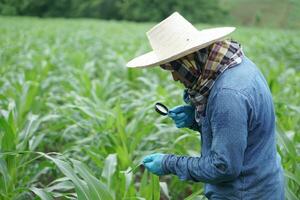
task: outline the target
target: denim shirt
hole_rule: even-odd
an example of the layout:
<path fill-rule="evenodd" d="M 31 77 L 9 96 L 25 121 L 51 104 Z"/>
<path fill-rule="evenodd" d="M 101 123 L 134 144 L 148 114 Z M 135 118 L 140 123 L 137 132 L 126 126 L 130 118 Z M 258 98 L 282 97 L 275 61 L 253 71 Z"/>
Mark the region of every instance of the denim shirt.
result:
<path fill-rule="evenodd" d="M 177 175 L 182 180 L 188 180 L 205 183 L 205 196 L 210 199 L 228 199 L 233 200 L 237 199 L 250 200 L 256 199 L 263 200 L 284 200 L 284 180 L 280 157 L 276 149 L 275 126 L 275 116 L 272 96 L 266 81 L 257 67 L 246 57 L 244 57 L 242 63 L 232 68 L 228 69 L 218 78 L 209 95 L 205 113 L 198 127 L 201 134 L 201 154 L 199 157 L 181 156 L 167 154 L 163 159 L 162 165 L 164 172 Z"/>

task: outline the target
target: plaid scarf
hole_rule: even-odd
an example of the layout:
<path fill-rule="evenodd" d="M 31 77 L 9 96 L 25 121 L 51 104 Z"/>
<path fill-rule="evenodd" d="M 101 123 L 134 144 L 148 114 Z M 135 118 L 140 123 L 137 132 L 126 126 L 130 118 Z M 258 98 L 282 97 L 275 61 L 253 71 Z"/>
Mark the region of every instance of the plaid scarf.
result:
<path fill-rule="evenodd" d="M 217 79 L 226 69 L 234 67 L 242 61 L 243 54 L 242 49 L 240 44 L 232 40 L 224 40 L 222 41 L 216 42 L 206 48 L 200 50 L 194 53 L 172 62 L 171 63 L 172 67 L 184 78 L 187 83 L 185 93 L 185 101 L 195 106 L 196 107 L 195 116 L 197 122 L 199 123 L 205 111 L 207 100 L 210 92 L 214 84 Z"/>

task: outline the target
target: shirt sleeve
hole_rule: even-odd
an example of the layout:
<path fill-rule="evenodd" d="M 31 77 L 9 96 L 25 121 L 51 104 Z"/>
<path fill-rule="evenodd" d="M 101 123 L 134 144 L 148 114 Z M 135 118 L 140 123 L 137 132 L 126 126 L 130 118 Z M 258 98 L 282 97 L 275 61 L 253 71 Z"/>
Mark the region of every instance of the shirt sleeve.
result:
<path fill-rule="evenodd" d="M 240 174 L 242 165 L 243 164 L 244 154 L 247 144 L 248 122 L 248 117 L 250 106 L 248 99 L 244 94 L 238 91 L 230 89 L 220 89 L 207 105 L 208 113 L 207 111 L 212 133 L 212 144 L 208 153 L 199 157 L 180 156 L 168 154 L 163 158 L 162 166 L 166 174 L 175 174 L 182 180 L 190 180 L 198 182 L 199 181 L 207 183 L 215 183 L 232 180 Z"/>

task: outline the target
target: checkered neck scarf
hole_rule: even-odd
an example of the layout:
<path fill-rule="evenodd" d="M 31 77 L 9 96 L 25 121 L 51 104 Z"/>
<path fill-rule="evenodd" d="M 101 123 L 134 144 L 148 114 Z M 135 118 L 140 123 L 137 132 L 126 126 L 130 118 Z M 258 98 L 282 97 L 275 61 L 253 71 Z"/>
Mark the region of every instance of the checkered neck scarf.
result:
<path fill-rule="evenodd" d="M 187 84 L 186 86 L 187 88 L 185 92 L 185 101 L 195 106 L 196 108 L 195 117 L 197 122 L 200 122 L 205 110 L 207 101 L 210 91 L 218 77 L 227 69 L 235 66 L 242 61 L 243 54 L 241 46 L 238 42 L 231 40 L 224 40 L 222 41 L 216 42 L 206 48 L 200 50 L 194 53 L 179 59 L 170 63 L 175 71 L 177 71 L 185 80 Z"/>

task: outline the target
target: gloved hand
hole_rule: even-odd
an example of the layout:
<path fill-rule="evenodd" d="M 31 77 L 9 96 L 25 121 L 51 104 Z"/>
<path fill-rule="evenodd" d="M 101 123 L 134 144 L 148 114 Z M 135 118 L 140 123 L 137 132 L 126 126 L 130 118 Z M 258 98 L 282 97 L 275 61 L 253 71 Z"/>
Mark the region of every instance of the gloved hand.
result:
<path fill-rule="evenodd" d="M 178 106 L 173 108 L 169 110 L 168 116 L 171 117 L 176 125 L 177 128 L 182 128 L 186 127 L 190 128 L 195 122 L 195 109 L 193 106 L 189 105 L 181 105 L 183 106 Z"/>
<path fill-rule="evenodd" d="M 149 155 L 143 158 L 143 164 L 147 170 L 151 171 L 150 172 L 155 174 L 159 176 L 164 175 L 164 173 L 162 167 L 162 160 L 165 154 L 157 153 Z"/>

